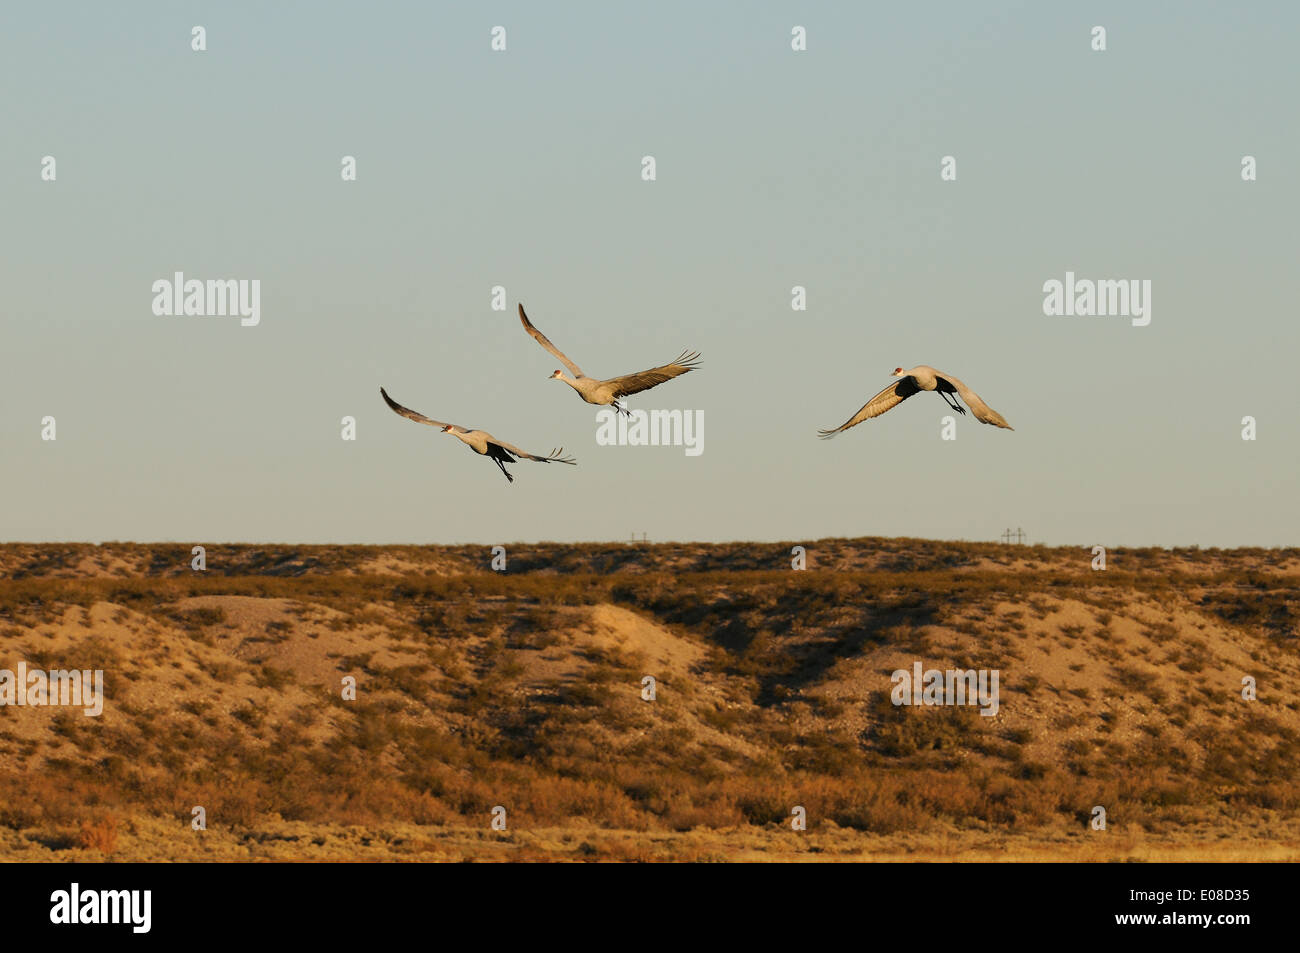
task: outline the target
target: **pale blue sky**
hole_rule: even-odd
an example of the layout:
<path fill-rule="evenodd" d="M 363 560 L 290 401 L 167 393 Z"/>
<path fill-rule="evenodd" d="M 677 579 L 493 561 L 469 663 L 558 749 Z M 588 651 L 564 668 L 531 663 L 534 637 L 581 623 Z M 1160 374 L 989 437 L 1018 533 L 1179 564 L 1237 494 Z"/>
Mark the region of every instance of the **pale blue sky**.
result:
<path fill-rule="evenodd" d="M 5 4 L 0 10 L 0 273 L 5 291 L 0 343 L 0 540 L 427 542 L 626 539 L 633 530 L 656 540 L 794 539 L 873 534 L 992 540 L 1010 524 L 1049 544 L 1274 545 L 1297 543 L 1296 311 L 1300 6 L 1164 4 L 547 3 L 321 5 L 314 3 Z M 595 410 L 548 376 L 558 363 L 524 335 L 513 310 L 521 299 L 536 323 L 591 374 L 610 377 L 701 350 L 703 369 L 633 399 L 633 407 L 704 410 L 706 450 L 595 446 Z M 943 401 L 927 393 L 824 444 L 814 431 L 842 423 L 901 366 L 924 362 L 961 376 L 1016 427 L 1014 434 L 961 419 L 955 443 L 938 439 Z M 236 318 L 153 316 L 151 283 L 173 273 L 262 280 L 262 324 L 243 329 Z M 1044 317 L 1042 283 L 1072 270 L 1082 277 L 1151 279 L 1152 324 L 1134 329 L 1125 318 Z M 541 452 L 564 444 L 578 468 L 517 463 L 514 485 L 452 438 L 393 416 L 377 394 L 380 385 L 407 405 Z M 957 156 L 958 181 L 940 182 L 940 157 Z M 340 181 L 342 155 L 358 157 L 358 182 Z M 790 287 L 808 287 L 809 310 L 791 312 Z M 808 52 L 789 50 L 793 24 L 808 28 Z M 208 52 L 190 51 L 192 25 L 207 27 Z M 642 155 L 657 157 L 658 182 L 640 181 Z M 343 414 L 358 418 L 356 443 L 338 438 Z M 1240 181 L 1244 154 L 1257 156 L 1259 181 Z M 508 29 L 506 53 L 488 49 L 493 25 Z M 1093 25 L 1107 27 L 1108 51 L 1089 50 Z M 57 442 L 40 440 L 42 416 L 58 418 Z M 488 308 L 494 284 L 508 290 L 506 313 Z M 45 154 L 57 158 L 57 183 L 38 178 Z M 1258 441 L 1239 439 L 1246 414 L 1258 418 Z"/>

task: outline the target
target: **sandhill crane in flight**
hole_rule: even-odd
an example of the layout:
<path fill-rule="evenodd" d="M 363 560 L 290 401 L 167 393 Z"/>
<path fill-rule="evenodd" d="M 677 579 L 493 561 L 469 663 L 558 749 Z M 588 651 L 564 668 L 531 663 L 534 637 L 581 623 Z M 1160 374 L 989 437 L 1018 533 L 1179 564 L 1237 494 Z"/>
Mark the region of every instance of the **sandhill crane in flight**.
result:
<path fill-rule="evenodd" d="M 381 395 L 390 408 L 400 415 L 419 423 L 440 427 L 442 432 L 451 433 L 477 453 L 491 458 L 498 466 L 509 482 L 513 482 L 513 477 L 505 468 L 504 464 L 517 462 L 516 457 L 544 463 L 555 462 L 576 465 L 576 461 L 570 457 L 562 457 L 563 449 L 553 450 L 549 456 L 540 456 L 528 453 L 515 446 L 500 440 L 483 431 L 469 429 L 452 424 L 436 421 L 403 406 L 391 399 L 381 386 Z"/>
<path fill-rule="evenodd" d="M 606 380 L 590 378 L 584 375 L 580 368 L 551 343 L 549 339 L 532 324 L 520 303 L 518 308 L 519 316 L 524 328 L 540 345 L 563 363 L 575 376 L 570 378 L 557 368 L 549 379 L 561 379 L 574 389 L 583 400 L 590 404 L 611 405 L 618 412 L 631 415 L 629 411 L 617 402 L 619 398 L 643 391 L 688 372 L 699 366 L 699 352 L 683 352 L 674 362 L 644 371 Z"/>
<path fill-rule="evenodd" d="M 1004 418 L 990 407 L 973 391 L 957 378 L 925 365 L 920 365 L 909 370 L 896 368 L 892 376 L 902 379 L 885 388 L 873 397 L 851 418 L 838 428 L 818 431 L 821 438 L 829 438 L 867 419 L 879 416 L 919 391 L 937 391 L 952 410 L 964 415 L 966 411 L 951 394 L 957 393 L 969 405 L 977 420 L 1002 428 L 1013 430 Z"/>

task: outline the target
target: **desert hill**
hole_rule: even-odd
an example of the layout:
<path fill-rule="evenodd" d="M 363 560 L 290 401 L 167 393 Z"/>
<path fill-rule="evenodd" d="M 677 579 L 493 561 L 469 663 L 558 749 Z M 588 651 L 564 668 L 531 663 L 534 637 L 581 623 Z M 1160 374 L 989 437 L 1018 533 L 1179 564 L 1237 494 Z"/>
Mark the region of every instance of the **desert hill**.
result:
<path fill-rule="evenodd" d="M 1300 550 L 1111 550 L 1105 571 L 1092 570 L 1092 550 L 879 538 L 771 544 L 506 544 L 507 570 L 493 572 L 491 546 L 265 546 L 206 544 L 207 570 L 192 570 L 190 544 L 9 544 L 0 546 L 0 665 L 105 670 L 104 715 L 51 707 L 0 707 L 0 853 L 7 858 L 395 858 L 399 859 L 845 857 L 1300 858 Z M 970 706 L 893 706 L 891 672 L 923 668 L 998 670 L 1001 692 L 993 718 Z M 190 830 L 192 806 L 205 807 L 208 830 Z M 807 810 L 807 832 L 790 829 L 793 806 Z M 805 546 L 807 569 L 791 569 L 792 546 Z M 496 806 L 506 808 L 507 831 L 488 826 Z M 1094 807 L 1105 806 L 1107 830 L 1089 827 Z M 1242 699 L 1244 677 L 1256 679 L 1258 698 Z M 344 677 L 356 678 L 356 700 L 341 697 Z M 655 679 L 655 700 L 642 700 L 644 677 Z"/>

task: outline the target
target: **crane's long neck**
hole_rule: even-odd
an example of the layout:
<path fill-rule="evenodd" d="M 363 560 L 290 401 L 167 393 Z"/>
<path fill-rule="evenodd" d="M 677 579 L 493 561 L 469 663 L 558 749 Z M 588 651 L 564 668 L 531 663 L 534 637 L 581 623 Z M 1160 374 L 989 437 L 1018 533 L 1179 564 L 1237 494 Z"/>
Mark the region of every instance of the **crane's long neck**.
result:
<path fill-rule="evenodd" d="M 580 391 L 575 379 L 571 378 L 562 371 L 560 371 L 556 377 L 567 384 L 576 391 Z"/>

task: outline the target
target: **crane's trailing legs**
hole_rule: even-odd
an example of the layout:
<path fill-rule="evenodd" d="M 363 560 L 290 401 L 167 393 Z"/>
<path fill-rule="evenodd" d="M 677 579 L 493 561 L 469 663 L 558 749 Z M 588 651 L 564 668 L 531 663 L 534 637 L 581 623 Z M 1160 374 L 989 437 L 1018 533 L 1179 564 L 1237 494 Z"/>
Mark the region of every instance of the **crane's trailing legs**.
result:
<path fill-rule="evenodd" d="M 516 462 L 515 458 L 507 451 L 495 444 L 488 443 L 488 454 L 498 466 L 503 474 L 511 484 L 513 481 L 513 476 L 505 468 L 504 463 L 512 463 Z"/>
<path fill-rule="evenodd" d="M 935 389 L 945 401 L 949 407 L 959 413 L 964 415 L 966 411 L 956 399 L 954 395 L 956 392 L 956 387 L 946 380 L 935 375 Z"/>

